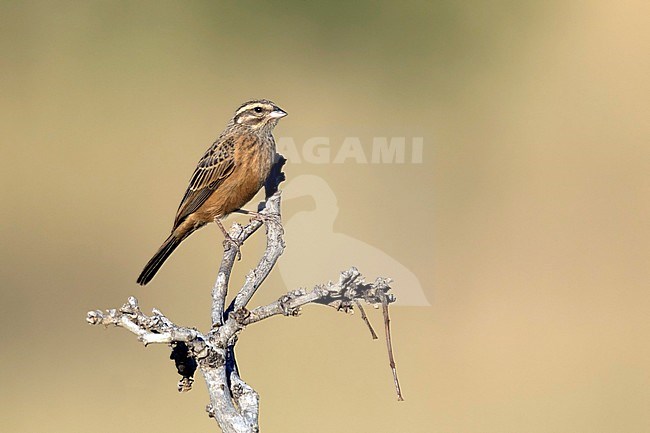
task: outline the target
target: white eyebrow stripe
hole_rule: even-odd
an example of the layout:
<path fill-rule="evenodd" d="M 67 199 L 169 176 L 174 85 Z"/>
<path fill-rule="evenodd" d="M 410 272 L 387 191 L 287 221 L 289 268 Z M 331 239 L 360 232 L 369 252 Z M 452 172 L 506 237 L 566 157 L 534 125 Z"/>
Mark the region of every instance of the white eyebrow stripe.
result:
<path fill-rule="evenodd" d="M 273 107 L 271 104 L 262 103 L 258 102 L 254 102 L 246 105 L 238 109 L 235 115 L 238 115 L 242 113 L 255 107 L 263 107 L 272 111 Z"/>

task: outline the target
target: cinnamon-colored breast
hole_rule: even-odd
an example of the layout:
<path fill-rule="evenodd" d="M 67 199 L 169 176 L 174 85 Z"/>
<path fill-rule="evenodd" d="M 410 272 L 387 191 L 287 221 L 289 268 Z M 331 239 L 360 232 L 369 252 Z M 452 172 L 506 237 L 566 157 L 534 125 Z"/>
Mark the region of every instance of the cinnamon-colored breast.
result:
<path fill-rule="evenodd" d="M 244 141 L 236 146 L 234 155 L 235 165 L 232 172 L 196 212 L 193 219 L 198 222 L 208 223 L 219 217 L 224 216 L 242 207 L 252 199 L 262 186 L 270 171 L 274 154 L 274 146 L 264 145 L 257 140 Z"/>

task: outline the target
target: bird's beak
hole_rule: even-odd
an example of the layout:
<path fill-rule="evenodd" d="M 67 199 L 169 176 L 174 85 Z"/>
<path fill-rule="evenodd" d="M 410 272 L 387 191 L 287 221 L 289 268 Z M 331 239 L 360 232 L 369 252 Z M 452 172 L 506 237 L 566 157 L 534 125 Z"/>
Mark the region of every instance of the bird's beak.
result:
<path fill-rule="evenodd" d="M 273 110 L 269 114 L 271 118 L 278 118 L 278 119 L 286 116 L 289 113 L 287 113 L 278 107 L 276 105 Z"/>

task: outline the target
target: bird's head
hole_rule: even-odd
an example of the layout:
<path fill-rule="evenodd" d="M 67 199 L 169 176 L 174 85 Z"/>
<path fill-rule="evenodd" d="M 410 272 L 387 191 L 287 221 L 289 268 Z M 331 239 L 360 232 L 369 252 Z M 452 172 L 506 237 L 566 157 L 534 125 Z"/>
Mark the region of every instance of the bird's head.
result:
<path fill-rule="evenodd" d="M 265 130 L 270 132 L 275 126 L 281 118 L 288 114 L 271 101 L 262 99 L 260 100 L 253 100 L 246 102 L 239 107 L 236 111 L 232 121 L 234 125 L 245 127 L 255 131 Z"/>

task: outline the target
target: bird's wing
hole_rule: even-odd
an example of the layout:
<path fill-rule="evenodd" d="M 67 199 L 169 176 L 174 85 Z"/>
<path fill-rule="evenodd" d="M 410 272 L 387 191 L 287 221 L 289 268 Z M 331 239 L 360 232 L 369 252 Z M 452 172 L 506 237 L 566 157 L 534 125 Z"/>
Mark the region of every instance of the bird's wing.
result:
<path fill-rule="evenodd" d="M 193 174 L 188 187 L 178 209 L 174 223 L 174 228 L 178 227 L 189 215 L 196 211 L 233 171 L 234 167 L 234 142 L 231 137 L 215 142 L 206 152 L 200 160 Z"/>

